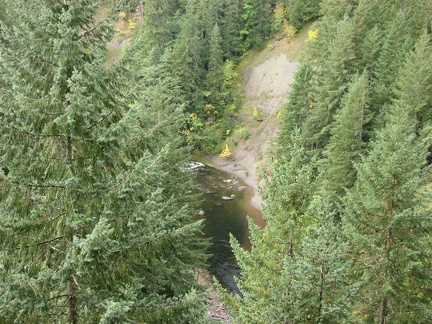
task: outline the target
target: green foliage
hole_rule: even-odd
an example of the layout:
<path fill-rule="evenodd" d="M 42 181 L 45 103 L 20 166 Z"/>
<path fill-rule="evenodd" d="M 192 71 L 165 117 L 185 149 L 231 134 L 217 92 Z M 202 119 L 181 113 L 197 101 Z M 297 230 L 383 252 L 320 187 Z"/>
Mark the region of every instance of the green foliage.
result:
<path fill-rule="evenodd" d="M 282 274 L 285 255 L 290 259 L 299 252 L 299 242 L 304 224 L 310 224 L 310 220 L 303 216 L 308 202 L 312 198 L 313 166 L 307 163 L 308 159 L 297 138 L 293 138 L 290 152 L 285 156 L 286 160 L 279 160 L 273 167 L 272 181 L 266 184 L 264 196 L 267 202 L 262 208 L 268 222 L 267 226 L 261 231 L 250 222 L 251 239 L 253 246 L 251 253 L 244 251 L 236 241 L 232 239 L 233 249 L 242 271 L 242 280 L 237 283 L 244 297 L 233 300 L 226 296 L 226 300 L 231 300 L 231 306 L 237 322 L 272 322 L 276 316 L 283 316 L 286 303 L 281 301 L 280 296 L 283 279 Z"/>
<path fill-rule="evenodd" d="M 242 126 L 236 128 L 235 132 L 241 139 L 246 140 L 250 137 L 250 133 L 249 133 L 248 129 Z"/>
<path fill-rule="evenodd" d="M 262 48 L 267 37 L 270 36 L 272 21 L 272 12 L 270 0 L 243 0 L 243 10 L 241 16 L 244 25 L 240 31 L 243 41 L 243 49 L 246 50 L 253 47 Z"/>
<path fill-rule="evenodd" d="M 315 37 L 310 42 L 308 55 L 299 67 L 288 100 L 282 111 L 275 158 L 263 192 L 263 216 L 269 222 L 262 231 L 250 225 L 252 244 L 251 252 L 243 251 L 237 242 L 231 242 L 244 277 L 238 282 L 243 298 L 223 295 L 239 323 L 412 323 L 427 323 L 431 321 L 431 243 L 430 234 L 432 223 L 430 217 L 431 179 L 430 175 L 431 127 L 431 60 L 430 17 L 431 1 L 325 0 L 321 3 L 323 18 L 314 25 Z"/>
<path fill-rule="evenodd" d="M 288 103 L 283 106 L 281 112 L 281 116 L 279 124 L 278 146 L 282 148 L 282 151 L 285 151 L 285 143 L 289 142 L 292 134 L 297 128 L 301 130 L 303 128 L 303 124 L 307 118 L 311 110 L 314 106 L 312 80 L 313 74 L 312 65 L 306 61 L 301 63 L 296 72 L 293 84 L 291 86 L 291 90 L 288 96 Z"/>
<path fill-rule="evenodd" d="M 252 114 L 252 115 L 254 119 L 254 120 L 259 121 L 263 121 L 265 116 L 265 115 L 260 109 L 256 108 L 254 108 Z"/>
<path fill-rule="evenodd" d="M 240 32 L 242 28 L 241 25 L 241 21 L 239 18 L 241 14 L 242 6 L 241 7 L 242 0 L 224 0 L 224 15 L 221 21 L 221 33 L 223 42 L 222 47 L 224 54 L 225 58 L 232 60 L 236 56 L 241 55 L 243 49 L 242 38 Z"/>
<path fill-rule="evenodd" d="M 346 16 L 351 17 L 356 8 L 358 4 L 361 0 L 322 0 L 321 5 L 321 14 L 330 19 L 332 23 L 336 23 L 341 20 Z"/>
<path fill-rule="evenodd" d="M 342 99 L 342 107 L 335 117 L 335 120 L 330 131 L 331 136 L 329 143 L 326 147 L 324 152 L 325 160 L 322 167 L 322 189 L 326 192 L 323 194 L 335 203 L 344 195 L 346 188 L 350 188 L 353 184 L 356 178 L 356 174 L 353 163 L 359 158 L 365 145 L 365 125 L 370 121 L 371 117 L 368 111 L 369 99 L 369 88 L 367 75 L 363 74 L 361 77 L 355 76 L 353 82 L 351 83 L 347 93 Z"/>
<path fill-rule="evenodd" d="M 426 170 L 422 170 L 426 160 L 427 150 L 427 141 L 417 140 L 414 131 L 415 120 L 403 106 L 395 105 L 390 111 L 386 125 L 378 134 L 377 139 L 372 145 L 371 152 L 357 167 L 358 179 L 346 199 L 346 210 L 343 215 L 344 231 L 350 244 L 353 257 L 356 261 L 351 270 L 352 280 L 362 285 L 359 292 L 363 299 L 356 304 L 358 310 L 372 322 L 393 321 L 426 323 L 430 317 L 430 301 L 424 297 L 430 295 L 431 283 L 428 273 L 430 266 L 430 238 L 428 234 L 432 224 L 425 205 L 427 196 L 418 192 L 424 184 L 423 175 Z"/>
<path fill-rule="evenodd" d="M 1 72 L 0 105 L 1 131 L 0 164 L 9 171 L 1 174 L 0 205 L 0 321 L 6 323 L 61 322 L 99 322 L 106 323 L 130 321 L 176 323 L 189 322 L 204 317 L 205 298 L 194 277 L 196 268 L 204 266 L 206 242 L 199 238 L 201 224 L 191 219 L 197 207 L 195 198 L 187 194 L 191 187 L 192 174 L 182 171 L 187 155 L 178 136 L 182 115 L 170 93 L 177 81 L 167 77 L 155 78 L 155 70 L 143 70 L 143 87 L 129 81 L 136 76 L 126 67 L 136 68 L 132 61 L 125 60 L 107 69 L 103 49 L 113 33 L 109 23 L 96 20 L 97 7 L 92 1 L 78 0 L 63 2 L 46 0 L 33 3 L 22 1 L 7 4 L 7 14 L 17 17 L 13 28 L 2 27 L 0 49 Z M 139 89 L 143 96 L 130 93 Z"/>
<path fill-rule="evenodd" d="M 320 6 L 321 0 L 292 0 L 288 2 L 287 14 L 289 23 L 291 23 L 296 29 L 300 29 L 304 24 L 319 17 L 320 11 Z"/>
<path fill-rule="evenodd" d="M 349 282 L 346 273 L 349 263 L 345 258 L 346 245 L 340 235 L 340 227 L 335 224 L 333 214 L 321 198 L 316 195 L 316 159 L 310 159 L 307 151 L 304 147 L 300 135 L 292 136 L 291 143 L 286 149 L 286 153 L 275 162 L 262 192 L 264 199 L 263 212 L 268 223 L 262 231 L 250 222 L 251 240 L 253 245 L 251 252 L 245 252 L 233 238 L 232 247 L 242 269 L 242 279 L 238 283 L 243 297 L 232 297 L 223 292 L 224 299 L 234 313 L 234 321 L 240 323 L 299 323 L 309 321 L 327 323 L 332 323 L 346 319 L 349 301 L 347 297 L 355 291 L 355 287 L 346 286 Z"/>
<path fill-rule="evenodd" d="M 374 84 L 372 96 L 371 100 L 373 107 L 377 110 L 385 105 L 389 104 L 394 95 L 392 86 L 396 79 L 400 67 L 403 63 L 404 58 L 406 54 L 412 47 L 413 41 L 407 31 L 407 22 L 402 12 L 398 12 L 397 16 L 393 20 L 389 28 L 387 35 L 384 36 L 385 38 L 374 72 L 375 79 L 373 80 Z"/>
<path fill-rule="evenodd" d="M 424 34 L 420 37 L 415 46 L 414 50 L 406 55 L 406 60 L 399 72 L 396 82 L 396 102 L 412 114 L 417 120 L 416 131 L 429 126 L 432 119 L 432 115 L 430 111 L 432 104 L 432 55 L 431 40 L 429 35 Z"/>
<path fill-rule="evenodd" d="M 153 57 L 156 59 L 164 53 L 167 45 L 172 43 L 179 32 L 180 28 L 180 23 L 179 19 L 176 15 L 176 12 L 181 9 L 176 2 L 168 0 L 151 0 L 147 1 L 143 1 L 143 13 L 145 13 L 145 18 L 143 21 L 142 32 L 142 36 L 144 40 L 143 49 L 149 53 L 153 52 Z"/>
<path fill-rule="evenodd" d="M 349 20 L 345 19 L 338 23 L 337 32 L 330 44 L 326 60 L 322 62 L 319 72 L 318 81 L 320 85 L 317 89 L 313 108 L 310 113 L 304 124 L 304 134 L 309 146 L 316 148 L 323 148 L 328 142 L 330 136 L 329 132 L 335 113 L 341 108 L 341 99 L 346 93 L 351 76 L 354 70 L 353 65 L 355 59 L 352 38 L 353 33 L 352 26 Z"/>

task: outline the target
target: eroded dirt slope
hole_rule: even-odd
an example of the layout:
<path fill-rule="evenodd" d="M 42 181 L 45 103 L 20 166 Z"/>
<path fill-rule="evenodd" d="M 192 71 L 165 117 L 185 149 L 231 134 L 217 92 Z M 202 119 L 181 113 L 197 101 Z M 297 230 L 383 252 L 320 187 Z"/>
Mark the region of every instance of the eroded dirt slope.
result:
<path fill-rule="evenodd" d="M 236 135 L 228 140 L 232 154 L 229 158 L 216 156 L 209 157 L 212 164 L 221 169 L 239 177 L 248 185 L 256 189 L 260 183 L 259 171 L 262 166 L 272 161 L 268 150 L 277 132 L 277 116 L 280 109 L 287 101 L 287 97 L 300 57 L 306 46 L 307 29 L 292 41 L 288 43 L 285 39 L 272 41 L 266 50 L 251 59 L 242 72 L 241 78 L 243 97 L 244 95 L 243 106 L 238 116 L 241 125 L 250 136 L 245 140 Z M 255 207 L 260 208 L 260 199 L 257 192 L 252 201 Z"/>

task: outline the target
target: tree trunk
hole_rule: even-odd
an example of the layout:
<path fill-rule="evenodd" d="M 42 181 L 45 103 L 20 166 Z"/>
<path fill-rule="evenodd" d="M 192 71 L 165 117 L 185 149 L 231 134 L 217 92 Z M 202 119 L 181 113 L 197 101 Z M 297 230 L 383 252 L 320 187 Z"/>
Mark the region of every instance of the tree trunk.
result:
<path fill-rule="evenodd" d="M 68 313 L 69 323 L 74 324 L 78 324 L 78 313 L 77 306 L 76 289 L 77 287 L 74 279 L 72 275 L 71 275 L 69 279 L 68 286 L 68 292 L 69 296 L 68 303 Z"/>
<path fill-rule="evenodd" d="M 387 304 L 387 297 L 383 297 L 381 301 L 380 309 L 379 314 L 380 312 L 380 319 L 379 323 L 381 324 L 385 324 L 386 322 Z"/>

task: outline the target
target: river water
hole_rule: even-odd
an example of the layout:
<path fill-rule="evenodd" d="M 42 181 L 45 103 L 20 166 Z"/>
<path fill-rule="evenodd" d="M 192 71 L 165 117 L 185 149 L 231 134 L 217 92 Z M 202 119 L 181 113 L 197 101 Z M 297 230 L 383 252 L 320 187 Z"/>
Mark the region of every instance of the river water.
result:
<path fill-rule="evenodd" d="M 247 216 L 251 217 L 254 222 L 262 227 L 263 223 L 261 212 L 250 203 L 254 193 L 253 190 L 233 175 L 224 172 L 207 166 L 197 168 L 197 183 L 203 193 L 204 201 L 202 208 L 204 215 L 202 216 L 205 220 L 204 231 L 205 235 L 211 239 L 211 246 L 208 251 L 211 255 L 209 261 L 209 271 L 211 275 L 215 276 L 226 289 L 234 293 L 238 292 L 234 277 L 239 276 L 240 271 L 230 245 L 229 240 L 229 233 L 232 233 L 244 249 L 250 250 L 251 244 L 250 244 L 247 220 Z M 226 198 L 234 198 L 229 200 Z"/>

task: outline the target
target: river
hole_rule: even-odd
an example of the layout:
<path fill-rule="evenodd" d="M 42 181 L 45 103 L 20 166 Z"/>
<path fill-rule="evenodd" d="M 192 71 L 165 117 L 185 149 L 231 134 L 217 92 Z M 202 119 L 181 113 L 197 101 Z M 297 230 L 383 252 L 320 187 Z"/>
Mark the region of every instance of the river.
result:
<path fill-rule="evenodd" d="M 232 175 L 208 166 L 197 167 L 197 183 L 204 195 L 204 201 L 202 207 L 204 222 L 204 232 L 207 237 L 211 239 L 211 245 L 208 252 L 212 255 L 209 260 L 209 271 L 211 275 L 215 276 L 226 289 L 234 293 L 238 292 L 234 277 L 240 276 L 240 270 L 233 253 L 229 241 L 229 234 L 231 232 L 245 250 L 250 250 L 251 246 L 249 238 L 247 216 L 251 217 L 254 223 L 262 227 L 264 223 L 261 212 L 250 203 L 254 193 L 252 189 L 246 185 L 239 179 Z"/>

